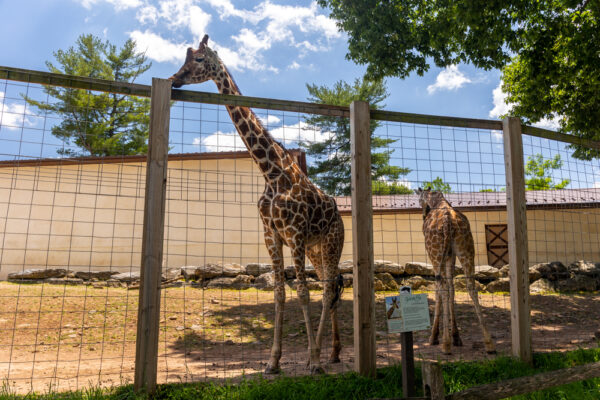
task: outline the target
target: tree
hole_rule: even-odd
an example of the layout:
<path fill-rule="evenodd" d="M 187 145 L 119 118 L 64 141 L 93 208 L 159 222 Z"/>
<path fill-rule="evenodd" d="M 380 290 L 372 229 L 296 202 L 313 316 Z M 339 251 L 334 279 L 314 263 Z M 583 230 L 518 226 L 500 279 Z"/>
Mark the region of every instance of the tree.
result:
<path fill-rule="evenodd" d="M 373 181 L 372 184 L 372 195 L 391 195 L 408 194 L 412 194 L 415 192 L 407 186 L 397 182 Z"/>
<path fill-rule="evenodd" d="M 300 143 L 306 150 L 306 154 L 315 158 L 315 165 L 308 167 L 308 174 L 317 185 L 326 192 L 332 195 L 350 195 L 351 191 L 350 184 L 351 180 L 350 121 L 346 118 L 323 116 L 313 116 L 306 118 L 306 122 L 310 129 L 317 129 L 324 133 L 329 134 L 327 139 L 321 142 L 309 143 Z M 362 79 L 356 79 L 352 85 L 342 81 L 335 83 L 331 88 L 307 83 L 307 89 L 310 95 L 308 100 L 317 103 L 344 106 L 348 106 L 355 100 L 367 101 L 372 109 L 380 108 L 382 102 L 388 95 L 385 88 L 385 84 L 381 80 L 373 81 Z M 388 147 L 397 140 L 379 137 L 373 134 L 380 124 L 377 120 L 371 120 L 370 126 L 371 134 L 371 158 L 372 162 L 371 175 L 373 182 L 382 181 L 395 182 L 403 175 L 409 173 L 411 169 L 390 165 L 390 159 L 393 151 Z M 386 189 L 378 182 L 376 186 L 382 190 L 397 191 L 401 190 L 398 185 Z M 382 148 L 384 151 L 375 151 Z"/>
<path fill-rule="evenodd" d="M 452 193 L 452 189 L 450 185 L 450 184 L 444 182 L 441 177 L 437 177 L 431 181 L 424 181 L 423 184 L 423 189 L 430 189 L 434 191 L 438 191 L 444 193 Z"/>
<path fill-rule="evenodd" d="M 70 156 L 92 155 L 97 156 L 140 154 L 147 152 L 147 145 L 150 102 L 146 99 L 112 93 L 95 93 L 90 90 L 64 88 L 45 86 L 43 91 L 57 100 L 49 102 L 41 102 L 25 97 L 27 102 L 41 110 L 59 115 L 63 120 L 52 128 L 52 134 L 61 139 L 69 146 L 74 144 L 82 150 L 74 150 L 70 148 L 58 149 L 59 154 Z M 116 46 L 91 35 L 80 35 L 74 46 L 65 51 L 59 50 L 53 53 L 59 66 L 55 66 L 52 62 L 46 62 L 48 69 L 54 73 L 82 76 L 125 82 L 132 82 L 151 67 L 144 54 L 136 53 L 134 41 L 130 39 L 118 50 Z"/>
<path fill-rule="evenodd" d="M 466 61 L 486 70 L 497 68 L 502 69 L 503 89 L 507 94 L 507 102 L 514 105 L 510 114 L 522 117 L 526 123 L 535 123 L 544 118 L 558 117 L 561 131 L 585 138 L 600 140 L 600 66 L 598 56 L 600 49 L 600 2 L 587 0 L 492 1 L 403 0 L 368 0 L 351 2 L 342 0 L 317 0 L 321 6 L 330 8 L 331 15 L 341 30 L 347 32 L 349 49 L 347 57 L 361 64 L 367 64 L 369 77 L 397 76 L 403 79 L 414 71 L 420 75 L 427 71 L 432 63 L 441 68 Z M 600 152 L 572 144 L 575 157 L 586 159 L 600 156 Z"/>
<path fill-rule="evenodd" d="M 539 153 L 533 156 L 529 156 L 525 168 L 525 180 L 526 190 L 555 190 L 562 189 L 569 185 L 570 181 L 569 179 L 564 179 L 559 183 L 554 183 L 551 175 L 551 171 L 562 167 L 562 161 L 560 155 L 558 154 L 552 159 L 544 159 L 542 155 Z"/>

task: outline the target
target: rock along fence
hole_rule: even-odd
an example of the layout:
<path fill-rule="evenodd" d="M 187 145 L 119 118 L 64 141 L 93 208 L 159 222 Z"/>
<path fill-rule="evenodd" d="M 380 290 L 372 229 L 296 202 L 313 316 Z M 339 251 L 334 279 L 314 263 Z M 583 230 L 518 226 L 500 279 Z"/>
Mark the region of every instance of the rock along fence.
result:
<path fill-rule="evenodd" d="M 258 263 L 250 263 L 244 266 L 237 264 L 208 263 L 200 266 L 185 266 L 166 269 L 162 276 L 162 287 L 178 287 L 186 285 L 193 287 L 212 289 L 219 288 L 240 290 L 254 288 L 261 290 L 274 290 L 274 275 L 270 264 Z M 600 290 L 600 264 L 581 260 L 565 266 L 560 262 L 540 263 L 529 267 L 530 293 L 538 293 L 593 291 Z M 65 269 L 27 269 L 23 271 L 9 274 L 7 281 L 17 283 L 41 283 L 67 285 L 89 285 L 96 288 L 115 287 L 139 288 L 140 272 L 94 271 L 69 271 Z M 396 291 L 403 285 L 411 286 L 414 290 L 429 291 L 435 290 L 434 272 L 430 263 L 410 262 L 403 265 L 384 260 L 375 260 L 374 291 Z M 509 265 L 497 268 L 487 265 L 476 266 L 474 276 L 478 290 L 492 293 L 501 292 L 510 292 Z M 347 260 L 339 264 L 345 287 L 352 287 L 352 260 Z M 310 290 L 322 290 L 322 285 L 313 266 L 307 264 L 308 285 Z M 454 279 L 455 291 L 466 291 L 466 278 L 461 267 L 457 265 Z M 296 286 L 295 271 L 293 266 L 286 266 L 285 271 L 288 285 L 294 290 Z"/>

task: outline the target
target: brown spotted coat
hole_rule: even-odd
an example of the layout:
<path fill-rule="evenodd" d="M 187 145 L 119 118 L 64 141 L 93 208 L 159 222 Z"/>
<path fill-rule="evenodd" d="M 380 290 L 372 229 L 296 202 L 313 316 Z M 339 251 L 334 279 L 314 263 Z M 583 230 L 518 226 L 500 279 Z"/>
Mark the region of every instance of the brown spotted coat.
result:
<path fill-rule="evenodd" d="M 300 168 L 287 150 L 270 135 L 250 108 L 226 105 L 227 109 L 238 133 L 265 179 L 265 189 L 257 204 L 264 227 L 264 239 L 270 255 L 275 275 L 275 317 L 274 340 L 266 373 L 276 373 L 280 370 L 279 363 L 281 355 L 283 316 L 286 295 L 284 284 L 285 279 L 282 245 L 290 247 L 295 267 L 298 283 L 297 290 L 304 316 L 308 336 L 309 366 L 313 373 L 321 373 L 320 350 L 327 312 L 331 315 L 333 347 L 329 362 L 338 362 L 341 349 L 337 316 L 337 303 L 340 287 L 338 266 L 344 241 L 344 227 L 334 199 L 326 194 L 313 184 Z M 216 53 L 207 46 L 208 36 L 204 36 L 197 50 L 188 48 L 185 64 L 171 78 L 174 87 L 211 80 L 215 82 L 220 93 L 225 94 L 241 95 L 237 85 Z M 322 312 L 316 337 L 311 323 L 309 309 L 309 292 L 306 285 L 305 256 L 307 256 L 316 269 L 319 279 L 324 281 Z"/>
<path fill-rule="evenodd" d="M 453 280 L 456 256 L 465 270 L 467 289 L 474 304 L 476 313 L 483 335 L 485 348 L 488 353 L 495 353 L 495 345 L 485 325 L 474 282 L 474 262 L 475 248 L 469 222 L 465 215 L 452 208 L 441 192 L 418 189 L 419 199 L 420 204 L 424 211 L 423 216 L 423 231 L 427 253 L 433 266 L 436 282 L 436 301 L 434 317 L 430 339 L 430 344 L 438 344 L 440 313 L 442 314 L 442 351 L 447 354 L 451 354 L 450 329 L 454 346 L 461 346 L 462 342 L 460 338 L 455 316 L 454 287 Z"/>

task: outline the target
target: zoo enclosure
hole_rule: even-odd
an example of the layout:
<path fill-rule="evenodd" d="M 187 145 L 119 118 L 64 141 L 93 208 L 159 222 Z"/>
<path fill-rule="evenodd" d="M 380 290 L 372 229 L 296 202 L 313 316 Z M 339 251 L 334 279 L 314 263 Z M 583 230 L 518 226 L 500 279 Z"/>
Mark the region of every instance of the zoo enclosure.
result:
<path fill-rule="evenodd" d="M 531 360 L 531 327 L 529 301 L 527 216 L 524 176 L 523 135 L 582 145 L 600 150 L 600 144 L 542 129 L 521 125 L 517 119 L 511 118 L 501 121 L 494 121 L 409 114 L 368 109 L 368 105 L 358 102 L 347 108 L 296 102 L 178 90 L 171 91 L 169 81 L 155 80 L 152 87 L 43 73 L 2 67 L 0 71 L 0 79 L 30 83 L 103 91 L 152 98 L 151 115 L 151 136 L 146 167 L 145 205 L 141 208 L 144 214 L 141 261 L 142 269 L 136 343 L 135 383 L 138 388 L 145 387 L 151 390 L 156 382 L 156 378 L 160 301 L 160 278 L 162 263 L 165 204 L 170 102 L 175 101 L 194 103 L 240 105 L 254 108 L 342 117 L 351 119 L 353 147 L 352 224 L 354 271 L 354 304 L 355 370 L 367 375 L 373 374 L 376 362 L 373 284 L 373 202 L 371 198 L 369 119 L 426 126 L 435 125 L 480 130 L 503 131 L 504 157 L 506 169 L 506 196 L 511 295 L 512 353 L 525 360 Z"/>

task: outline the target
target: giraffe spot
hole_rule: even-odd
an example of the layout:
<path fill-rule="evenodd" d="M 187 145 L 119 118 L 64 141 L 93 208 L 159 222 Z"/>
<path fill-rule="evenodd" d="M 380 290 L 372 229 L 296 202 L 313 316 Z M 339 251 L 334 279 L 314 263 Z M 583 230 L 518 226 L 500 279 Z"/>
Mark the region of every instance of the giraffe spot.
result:
<path fill-rule="evenodd" d="M 257 138 L 254 136 L 248 136 L 246 139 L 247 143 L 250 148 L 254 147 L 255 144 L 257 144 Z"/>
<path fill-rule="evenodd" d="M 262 148 L 255 148 L 257 149 L 253 149 L 253 151 L 252 151 L 256 158 L 257 157 L 259 159 L 264 159 L 266 154 L 264 149 Z M 262 167 L 261 168 L 262 170 Z"/>
<path fill-rule="evenodd" d="M 264 148 L 268 148 L 270 147 L 270 143 L 269 142 L 265 137 L 261 136 L 258 140 L 260 145 Z"/>
<path fill-rule="evenodd" d="M 249 127 L 246 121 L 242 121 L 238 126 L 240 131 L 244 136 L 248 134 L 249 130 Z"/>
<path fill-rule="evenodd" d="M 229 80 L 227 79 L 226 78 L 223 82 L 223 84 L 225 88 L 229 88 L 230 86 Z"/>

